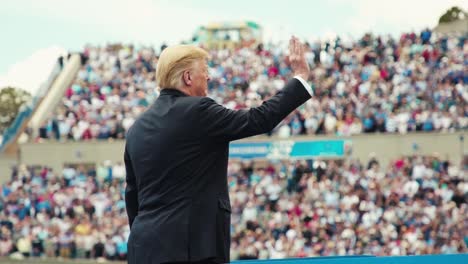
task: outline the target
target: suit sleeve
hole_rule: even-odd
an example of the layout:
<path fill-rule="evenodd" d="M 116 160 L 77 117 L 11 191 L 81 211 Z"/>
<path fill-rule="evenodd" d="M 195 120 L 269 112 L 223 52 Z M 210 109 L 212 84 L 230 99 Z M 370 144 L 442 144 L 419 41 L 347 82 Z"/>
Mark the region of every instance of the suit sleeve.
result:
<path fill-rule="evenodd" d="M 228 109 L 218 104 L 213 100 L 209 98 L 204 98 L 200 101 L 199 120 L 203 133 L 204 137 L 217 140 L 225 140 L 230 141 L 252 136 L 269 132 L 279 124 L 284 118 L 298 107 L 311 98 L 310 93 L 306 90 L 301 82 L 294 77 L 285 87 L 274 96 L 268 100 L 263 102 L 261 106 L 247 110 L 239 110 L 237 111 Z"/>
<path fill-rule="evenodd" d="M 126 184 L 125 195 L 126 209 L 128 217 L 130 229 L 135 218 L 138 214 L 138 193 L 136 184 L 136 180 L 132 164 L 129 155 L 126 149 L 124 155 L 124 159 L 126 170 Z"/>

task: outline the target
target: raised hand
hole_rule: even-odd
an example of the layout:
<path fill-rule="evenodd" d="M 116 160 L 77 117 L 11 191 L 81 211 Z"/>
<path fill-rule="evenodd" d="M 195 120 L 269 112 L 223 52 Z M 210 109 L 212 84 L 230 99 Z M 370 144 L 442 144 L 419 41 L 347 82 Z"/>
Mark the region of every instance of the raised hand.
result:
<path fill-rule="evenodd" d="M 305 48 L 304 44 L 299 41 L 299 39 L 294 36 L 292 36 L 289 43 L 289 58 L 291 66 L 294 76 L 299 76 L 305 80 L 307 81 L 308 78 L 310 73 L 310 69 L 305 57 Z"/>

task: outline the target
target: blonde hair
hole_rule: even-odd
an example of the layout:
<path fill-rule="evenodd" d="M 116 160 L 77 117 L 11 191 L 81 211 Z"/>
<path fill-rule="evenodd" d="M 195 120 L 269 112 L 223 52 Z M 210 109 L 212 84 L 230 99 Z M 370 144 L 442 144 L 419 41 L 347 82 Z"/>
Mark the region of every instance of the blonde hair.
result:
<path fill-rule="evenodd" d="M 171 46 L 164 49 L 159 58 L 156 71 L 156 80 L 158 85 L 161 89 L 168 88 L 179 88 L 182 84 L 182 76 L 184 71 L 189 70 L 196 61 L 209 58 L 209 54 L 201 48 L 195 46 L 189 45 L 174 45 L 176 46 Z"/>

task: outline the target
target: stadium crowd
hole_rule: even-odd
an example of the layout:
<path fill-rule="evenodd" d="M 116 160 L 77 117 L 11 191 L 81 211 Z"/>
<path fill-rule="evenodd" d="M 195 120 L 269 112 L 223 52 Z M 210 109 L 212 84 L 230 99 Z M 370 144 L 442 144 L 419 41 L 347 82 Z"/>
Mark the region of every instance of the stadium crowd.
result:
<path fill-rule="evenodd" d="M 404 34 L 398 39 L 386 36 L 375 36 L 367 34 L 354 42 L 338 38 L 332 41 L 312 42 L 307 44 L 307 58 L 312 70 L 309 80 L 315 92 L 315 96 L 278 126 L 272 133 L 285 137 L 303 134 L 331 134 L 341 136 L 364 133 L 406 133 L 414 131 L 449 131 L 468 128 L 468 76 L 466 72 L 468 45 L 467 36 L 438 36 L 428 29 L 417 34 L 413 33 Z M 158 54 L 154 48 L 143 47 L 138 49 L 131 45 L 109 45 L 104 47 L 88 46 L 84 48 L 83 54 L 86 59 L 74 82 L 66 91 L 61 104 L 39 130 L 37 139 L 80 140 L 125 138 L 125 133 L 139 114 L 149 107 L 159 94 L 155 76 Z M 242 48 L 234 50 L 211 50 L 209 96 L 227 107 L 234 109 L 256 106 L 280 89 L 292 75 L 284 48 L 279 44 L 261 44 L 255 48 Z"/>
<path fill-rule="evenodd" d="M 436 156 L 430 157 L 413 156 L 400 158 L 383 168 L 375 157 L 365 164 L 351 158 L 340 161 L 309 160 L 248 162 L 231 160 L 228 169 L 228 180 L 232 207 L 231 244 L 231 259 L 246 259 L 369 254 L 378 255 L 447 254 L 468 251 L 468 185 L 466 168 Z M 427 29 L 419 33 L 404 34 L 398 39 L 367 34 L 357 41 L 338 40 L 308 43 L 306 55 L 313 71 L 309 79 L 316 95 L 270 133 L 284 138 L 294 135 L 328 134 L 342 136 L 365 133 L 406 133 L 414 131 L 450 131 L 468 128 L 468 77 L 466 73 L 468 46 L 466 36 L 438 36 Z M 10 181 L 3 183 L 0 196 L 0 256 L 84 258 L 126 260 L 129 231 L 124 199 L 125 183 L 125 166 L 121 163 L 105 162 L 96 166 L 65 167 L 62 171 L 55 171 L 46 166 L 35 167 L 23 165 L 13 169 Z M 152 48 L 136 48 L 131 45 L 109 45 L 104 47 L 86 46 L 83 52 L 84 63 L 73 84 L 66 91 L 61 104 L 39 130 L 36 140 L 51 139 L 76 141 L 122 139 L 133 122 L 159 95 L 154 73 L 159 54 Z M 256 106 L 280 89 L 292 75 L 284 48 L 278 44 L 265 44 L 257 47 L 232 50 L 211 50 L 209 96 L 232 110 Z"/>
<path fill-rule="evenodd" d="M 464 168 L 436 156 L 430 157 L 413 156 L 396 159 L 384 169 L 374 157 L 365 165 L 351 158 L 340 161 L 302 160 L 294 161 L 229 161 L 228 180 L 232 207 L 231 244 L 232 259 L 253 259 L 364 254 L 381 255 L 402 255 L 468 252 L 468 183 Z M 96 166 L 65 167 L 62 171 L 54 171 L 47 167 L 34 167 L 22 165 L 14 169 L 10 180 L 2 185 L 0 200 L 0 257 L 15 254 L 27 257 L 96 258 L 113 260 L 126 258 L 129 230 L 123 197 L 125 185 L 125 169 L 122 163 L 113 164 L 105 162 Z"/>

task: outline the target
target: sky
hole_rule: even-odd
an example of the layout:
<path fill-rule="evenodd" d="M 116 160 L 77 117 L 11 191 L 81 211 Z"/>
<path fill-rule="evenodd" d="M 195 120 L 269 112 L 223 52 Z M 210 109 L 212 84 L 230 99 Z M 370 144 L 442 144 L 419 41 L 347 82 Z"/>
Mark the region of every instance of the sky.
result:
<path fill-rule="evenodd" d="M 110 42 L 132 43 L 136 45 L 149 45 L 174 44 L 190 39 L 198 26 L 212 22 L 250 20 L 258 23 L 264 27 L 264 39 L 276 41 L 287 39 L 293 34 L 305 40 L 312 40 L 336 35 L 358 37 L 367 32 L 396 35 L 400 33 L 436 26 L 439 16 L 452 6 L 459 6 L 468 11 L 468 0 L 329 0 L 325 1 L 313 0 L 235 0 L 228 1 L 213 0 L 0 0 L 0 31 L 2 36 L 0 46 L 0 86 L 13 85 L 29 90 L 48 74 L 56 56 L 67 51 L 79 51 L 88 43 L 95 45 L 103 45 Z"/>

